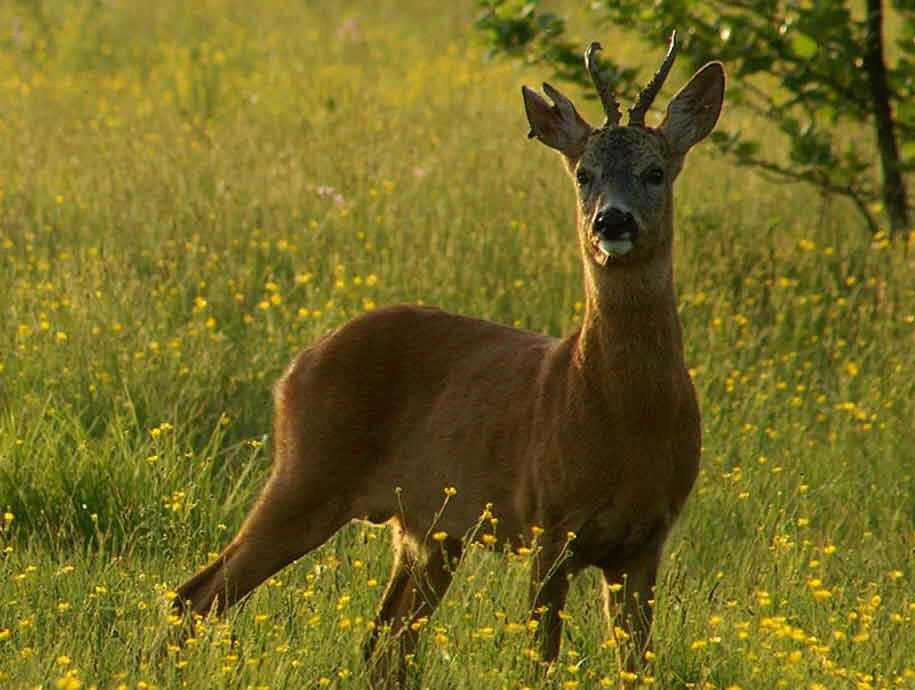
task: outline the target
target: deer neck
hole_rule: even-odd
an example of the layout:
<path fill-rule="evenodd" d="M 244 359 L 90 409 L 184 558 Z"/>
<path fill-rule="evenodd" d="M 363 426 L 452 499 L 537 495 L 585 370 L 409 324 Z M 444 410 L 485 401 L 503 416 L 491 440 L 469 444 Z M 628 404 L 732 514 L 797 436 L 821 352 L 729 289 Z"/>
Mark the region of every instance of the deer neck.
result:
<path fill-rule="evenodd" d="M 650 375 L 654 369 L 683 362 L 682 338 L 674 286 L 671 248 L 642 261 L 603 267 L 585 261 L 585 309 L 581 328 L 577 335 L 576 358 L 587 379 L 612 385 L 619 382 L 621 372 Z"/>

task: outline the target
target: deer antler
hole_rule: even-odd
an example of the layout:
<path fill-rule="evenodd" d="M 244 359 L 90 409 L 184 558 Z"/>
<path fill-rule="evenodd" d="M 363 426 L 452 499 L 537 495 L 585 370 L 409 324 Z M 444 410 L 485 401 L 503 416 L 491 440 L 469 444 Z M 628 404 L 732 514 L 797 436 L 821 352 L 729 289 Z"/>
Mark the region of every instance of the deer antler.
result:
<path fill-rule="evenodd" d="M 586 50 L 584 58 L 586 68 L 598 93 L 606 115 L 604 126 L 617 126 L 622 116 L 619 104 L 611 92 L 607 84 L 601 77 L 598 71 L 596 60 L 596 54 L 602 50 L 601 44 L 595 41 L 590 44 Z"/>
<path fill-rule="evenodd" d="M 675 58 L 677 46 L 676 41 L 676 31 L 672 31 L 668 51 L 660 67 L 648 83 L 640 92 L 636 104 L 629 111 L 629 125 L 644 125 L 645 116 L 664 83 L 669 73 Z"/>

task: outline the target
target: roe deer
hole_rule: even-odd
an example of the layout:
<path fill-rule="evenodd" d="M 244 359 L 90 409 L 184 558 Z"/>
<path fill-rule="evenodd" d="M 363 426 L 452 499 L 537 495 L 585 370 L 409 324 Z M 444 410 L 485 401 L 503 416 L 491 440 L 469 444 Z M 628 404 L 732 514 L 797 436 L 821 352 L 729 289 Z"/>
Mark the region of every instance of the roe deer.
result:
<path fill-rule="evenodd" d="M 515 545 L 538 543 L 531 578 L 531 613 L 538 621 L 541 658 L 554 661 L 559 653 L 562 610 L 572 576 L 589 565 L 603 569 L 605 610 L 611 621 L 617 616 L 634 643 L 630 666 L 649 642 L 655 581 L 664 542 L 693 485 L 700 459 L 700 411 L 684 357 L 673 277 L 673 185 L 689 149 L 708 135 L 717 122 L 724 95 L 724 70 L 719 62 L 707 64 L 675 95 L 657 129 L 643 121 L 670 70 L 676 51 L 675 34 L 661 67 L 640 94 L 624 127 L 618 103 L 596 69 L 597 42 L 590 45 L 584 59 L 607 116 L 602 128 L 591 128 L 567 98 L 547 83 L 542 86 L 552 105 L 532 89 L 521 87 L 530 135 L 559 152 L 576 183 L 578 241 L 584 269 L 585 309 L 580 329 L 560 340 L 430 308 L 396 306 L 365 313 L 298 354 L 274 388 L 274 465 L 268 483 L 237 535 L 217 559 L 179 588 L 175 608 L 203 615 L 232 606 L 274 573 L 319 546 L 353 518 L 393 525 L 394 567 L 365 649 L 373 684 L 397 686 L 405 681 L 405 655 L 415 649 L 418 633 L 410 623 L 431 614 L 448 587 L 466 534 L 488 509 L 499 516 L 499 531 Z M 456 488 L 442 511 L 444 487 Z M 621 602 L 612 594 L 625 581 Z M 379 645 L 381 630 L 391 636 Z"/>

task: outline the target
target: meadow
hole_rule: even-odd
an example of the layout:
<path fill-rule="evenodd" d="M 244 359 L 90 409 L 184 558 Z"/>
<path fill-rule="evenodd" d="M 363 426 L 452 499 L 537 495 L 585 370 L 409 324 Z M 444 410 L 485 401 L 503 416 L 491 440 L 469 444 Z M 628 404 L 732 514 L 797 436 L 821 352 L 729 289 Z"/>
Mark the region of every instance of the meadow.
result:
<path fill-rule="evenodd" d="M 488 59 L 472 34 L 473 3 L 302 3 L 207 0 L 197 3 L 23 1 L 0 5 L 0 686 L 6 688 L 365 688 L 360 648 L 391 566 L 386 531 L 356 523 L 261 587 L 245 607 L 158 658 L 148 651 L 166 628 L 173 589 L 226 544 L 259 491 L 270 465 L 270 387 L 295 352 L 363 310 L 398 302 L 424 303 L 560 336 L 573 330 L 582 312 L 581 269 L 574 232 L 573 190 L 557 156 L 528 140 L 519 87 L 546 77 L 535 68 Z M 677 184 L 676 273 L 687 355 L 704 409 L 704 462 L 695 491 L 669 543 L 657 592 L 654 652 L 638 675 L 620 670 L 618 637 L 601 620 L 596 576 L 579 577 L 569 600 L 561 661 L 541 676 L 526 619 L 526 558 L 483 543 L 469 549 L 444 604 L 428 622 L 415 660 L 417 688 L 595 688 L 730 689 L 915 688 L 915 247 L 870 236 L 849 207 L 802 187 L 773 185 L 698 147 Z M 664 50 L 627 36 L 601 37 L 619 60 L 651 70 Z M 761 126 L 737 107 L 725 106 L 727 122 Z M 675 69 L 660 104 L 689 76 Z M 600 106 L 575 96 L 594 121 Z M 596 36 L 581 26 L 582 45 Z"/>

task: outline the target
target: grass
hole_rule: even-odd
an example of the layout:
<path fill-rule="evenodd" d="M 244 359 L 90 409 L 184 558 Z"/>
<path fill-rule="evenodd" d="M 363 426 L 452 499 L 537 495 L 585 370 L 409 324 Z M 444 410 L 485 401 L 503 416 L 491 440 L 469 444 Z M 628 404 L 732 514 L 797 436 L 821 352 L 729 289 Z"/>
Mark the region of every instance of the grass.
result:
<path fill-rule="evenodd" d="M 385 532 L 355 524 L 262 587 L 243 610 L 205 628 L 193 645 L 151 662 L 147 652 L 165 625 L 168 593 L 231 538 L 269 470 L 269 387 L 295 351 L 364 309 L 395 302 L 422 302 L 558 335 L 572 330 L 583 308 L 570 185 L 553 154 L 527 141 L 518 84 L 537 82 L 536 72 L 486 60 L 470 36 L 471 4 L 354 3 L 341 10 L 233 0 L 116 4 L 49 0 L 0 6 L 0 294 L 4 294 L 0 348 L 0 684 L 13 688 L 366 687 L 359 649 L 391 564 Z M 772 186 L 699 151 L 693 155 L 677 186 L 677 275 L 687 351 L 704 409 L 704 461 L 697 488 L 669 545 L 658 592 L 655 657 L 635 680 L 619 675 L 613 635 L 600 620 L 596 578 L 585 575 L 572 590 L 561 661 L 537 688 L 915 688 L 915 417 L 913 252 L 869 237 L 849 208 L 799 187 Z M 471 548 L 440 611 L 429 622 L 417 658 L 417 683 L 426 688 L 520 688 L 531 681 L 524 557 L 502 558 Z M 617 48 L 642 65 L 645 51 L 621 38 Z M 731 123 L 747 116 L 733 107 L 723 114 Z"/>

